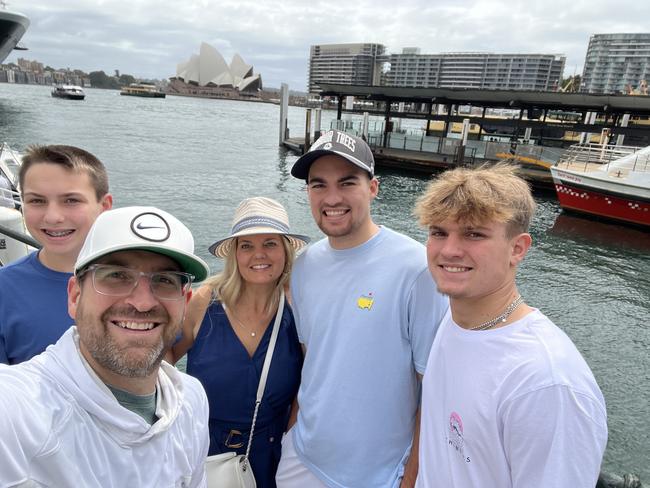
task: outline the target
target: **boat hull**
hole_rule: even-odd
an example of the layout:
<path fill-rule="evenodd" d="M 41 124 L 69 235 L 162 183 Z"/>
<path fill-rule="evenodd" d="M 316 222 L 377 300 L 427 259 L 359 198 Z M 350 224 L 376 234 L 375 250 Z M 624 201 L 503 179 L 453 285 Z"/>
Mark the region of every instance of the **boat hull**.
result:
<path fill-rule="evenodd" d="M 30 23 L 27 17 L 21 14 L 0 10 L 0 63 L 2 63 L 12 51 L 25 33 Z"/>
<path fill-rule="evenodd" d="M 163 93 L 132 93 L 120 92 L 121 95 L 128 96 L 133 96 L 149 98 L 165 98 L 167 94 Z"/>
<path fill-rule="evenodd" d="M 85 99 L 85 95 L 68 94 L 66 95 L 52 93 L 52 97 L 57 98 L 73 100 L 83 100 Z"/>
<path fill-rule="evenodd" d="M 611 183 L 597 187 L 590 181 L 585 181 L 579 176 L 552 168 L 556 191 L 560 206 L 564 209 L 600 217 L 650 228 L 650 198 L 630 194 L 627 188 L 622 184 L 620 189 Z"/>

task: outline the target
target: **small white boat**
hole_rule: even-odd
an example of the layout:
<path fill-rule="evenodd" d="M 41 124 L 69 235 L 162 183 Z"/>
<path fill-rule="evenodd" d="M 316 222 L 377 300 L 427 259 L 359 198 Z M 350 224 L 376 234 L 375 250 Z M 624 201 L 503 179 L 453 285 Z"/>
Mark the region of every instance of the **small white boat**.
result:
<path fill-rule="evenodd" d="M 559 161 L 550 168 L 553 178 L 558 199 L 563 209 L 642 226 L 650 229 L 650 147 L 642 148 L 619 146 L 607 146 L 595 144 L 578 144 L 571 147 Z"/>
<path fill-rule="evenodd" d="M 60 85 L 53 88 L 51 93 L 52 97 L 59 98 L 75 100 L 84 100 L 85 96 L 85 93 L 81 87 L 74 85 Z"/>

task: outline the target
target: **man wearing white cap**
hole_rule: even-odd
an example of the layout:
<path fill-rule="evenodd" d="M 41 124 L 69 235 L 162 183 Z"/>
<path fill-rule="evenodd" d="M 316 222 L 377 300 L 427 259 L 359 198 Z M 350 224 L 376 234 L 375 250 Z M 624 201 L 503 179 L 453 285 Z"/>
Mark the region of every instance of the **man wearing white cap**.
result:
<path fill-rule="evenodd" d="M 306 352 L 298 398 L 299 409 L 296 424 L 283 439 L 282 456 L 276 479 L 279 488 L 300 487 L 368 487 L 386 488 L 413 486 L 417 472 L 417 415 L 419 404 L 419 377 L 423 374 L 430 347 L 438 324 L 448 308 L 447 300 L 437 292 L 428 271 L 424 246 L 405 236 L 373 222 L 369 207 L 379 191 L 372 152 L 363 139 L 335 130 L 325 133 L 292 167 L 292 176 L 306 180 L 312 215 L 327 238 L 315 243 L 297 258 L 291 280 L 293 307 L 299 338 Z"/>
<path fill-rule="evenodd" d="M 190 231 L 172 215 L 152 207 L 129 207 L 101 213 L 89 231 L 68 284 L 68 310 L 76 322 L 59 341 L 31 360 L 15 366 L 0 365 L 0 486 L 101 487 L 129 486 L 138 487 L 205 487 L 204 463 L 208 447 L 208 407 L 204 391 L 198 382 L 161 360 L 179 332 L 194 279 L 201 282 L 208 274 L 208 266 L 193 254 L 194 242 Z"/>

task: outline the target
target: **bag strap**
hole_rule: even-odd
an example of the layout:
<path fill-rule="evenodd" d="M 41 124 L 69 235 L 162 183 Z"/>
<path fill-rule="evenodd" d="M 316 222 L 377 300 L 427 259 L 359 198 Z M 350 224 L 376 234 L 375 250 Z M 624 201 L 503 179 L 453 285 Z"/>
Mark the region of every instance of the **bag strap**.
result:
<path fill-rule="evenodd" d="M 268 348 L 266 354 L 256 396 L 256 400 L 246 453 L 243 461 L 248 464 L 248 459 L 251 447 L 256 420 L 266 384 L 272 358 L 284 310 L 285 298 L 284 290 L 281 290 L 279 304 Z"/>

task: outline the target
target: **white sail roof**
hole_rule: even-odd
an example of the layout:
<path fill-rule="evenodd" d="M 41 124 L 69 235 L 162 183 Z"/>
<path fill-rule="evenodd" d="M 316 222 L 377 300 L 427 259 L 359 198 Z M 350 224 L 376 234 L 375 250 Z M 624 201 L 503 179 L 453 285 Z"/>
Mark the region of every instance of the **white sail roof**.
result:
<path fill-rule="evenodd" d="M 199 85 L 204 86 L 211 82 L 226 72 L 228 72 L 228 67 L 222 55 L 215 48 L 204 42 L 200 46 L 199 62 Z"/>
<path fill-rule="evenodd" d="M 234 54 L 229 66 L 217 49 L 204 42 L 200 45 L 199 55 L 192 55 L 189 60 L 178 63 L 176 71 L 176 78 L 180 79 L 187 83 L 194 83 L 200 86 L 213 86 L 235 88 L 241 91 L 255 91 L 261 89 L 261 75 L 253 75 L 253 66 L 247 64 L 239 54 Z"/>
<path fill-rule="evenodd" d="M 230 70 L 234 77 L 238 77 L 244 79 L 253 75 L 253 66 L 246 64 L 240 55 L 236 53 L 233 57 L 230 66 Z"/>

